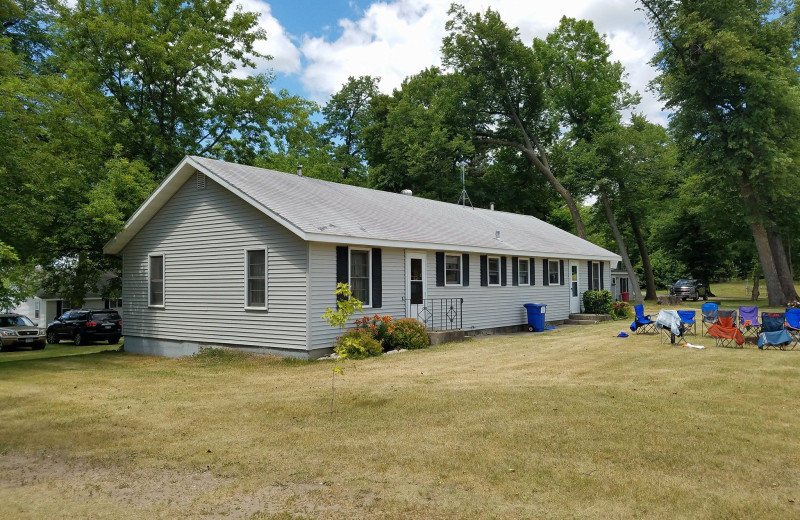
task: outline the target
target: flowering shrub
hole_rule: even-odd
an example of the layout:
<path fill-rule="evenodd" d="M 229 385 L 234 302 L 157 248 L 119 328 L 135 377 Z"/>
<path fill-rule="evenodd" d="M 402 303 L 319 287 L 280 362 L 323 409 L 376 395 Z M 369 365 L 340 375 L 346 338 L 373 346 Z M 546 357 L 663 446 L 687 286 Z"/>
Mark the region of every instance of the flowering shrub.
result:
<path fill-rule="evenodd" d="M 364 330 L 370 332 L 375 339 L 382 345 L 384 351 L 392 350 L 394 348 L 392 334 L 394 325 L 391 316 L 386 315 L 382 316 L 376 313 L 372 317 L 366 316 L 355 320 L 354 323 L 358 329 Z"/>
<path fill-rule="evenodd" d="M 630 305 L 625 302 L 619 301 L 613 303 L 613 311 L 612 316 L 616 319 L 625 319 L 633 316 Z"/>
<path fill-rule="evenodd" d="M 424 325 L 415 319 L 411 318 L 404 318 L 394 322 L 392 335 L 395 348 L 400 349 L 415 349 L 426 348 L 429 343 L 428 337 Z"/>
<path fill-rule="evenodd" d="M 362 359 L 373 356 L 379 356 L 382 352 L 382 348 L 380 342 L 375 339 L 370 331 L 359 329 L 354 329 L 344 333 L 337 339 L 337 343 L 334 349 L 337 354 L 343 357 L 355 359 Z"/>
<path fill-rule="evenodd" d="M 354 321 L 358 330 L 369 334 L 380 343 L 384 351 L 399 349 L 416 349 L 428 347 L 428 339 L 424 325 L 412 318 L 405 318 L 398 320 L 393 320 L 389 315 L 383 316 L 376 314 L 371 317 L 365 316 Z"/>

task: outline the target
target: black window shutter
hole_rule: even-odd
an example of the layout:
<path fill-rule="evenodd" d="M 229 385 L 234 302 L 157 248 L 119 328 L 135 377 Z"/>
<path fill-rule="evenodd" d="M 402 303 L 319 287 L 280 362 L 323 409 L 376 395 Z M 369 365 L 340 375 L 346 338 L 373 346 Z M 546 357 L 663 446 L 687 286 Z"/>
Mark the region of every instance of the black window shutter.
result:
<path fill-rule="evenodd" d="M 530 283 L 531 285 L 535 285 L 535 259 L 531 258 L 529 259 L 530 279 Z"/>
<path fill-rule="evenodd" d="M 440 287 L 445 285 L 445 252 L 435 252 L 436 268 L 436 286 Z"/>
<path fill-rule="evenodd" d="M 549 260 L 546 258 L 542 260 L 543 264 L 543 279 L 542 284 L 545 286 L 549 286 Z"/>
<path fill-rule="evenodd" d="M 588 290 L 593 290 L 593 284 L 592 265 L 592 261 L 587 261 L 587 286 Z"/>
<path fill-rule="evenodd" d="M 565 281 L 564 262 L 563 260 L 559 260 L 559 269 L 560 285 L 565 285 Z"/>
<path fill-rule="evenodd" d="M 466 287 L 469 286 L 469 254 L 462 254 L 462 285 Z"/>
<path fill-rule="evenodd" d="M 606 262 L 601 262 L 599 263 L 600 267 L 600 290 L 604 290 L 604 263 Z"/>
<path fill-rule="evenodd" d="M 501 268 L 501 286 L 506 286 L 507 284 L 507 258 L 504 256 L 500 258 Z"/>
<path fill-rule="evenodd" d="M 382 252 L 381 248 L 372 248 L 372 308 L 382 308 Z"/>
<path fill-rule="evenodd" d="M 480 286 L 488 286 L 488 260 L 487 255 L 480 255 Z"/>
<path fill-rule="evenodd" d="M 349 283 L 349 269 L 348 246 L 336 246 L 336 283 Z M 337 297 L 338 300 L 343 298 Z"/>
<path fill-rule="evenodd" d="M 512 257 L 511 263 L 512 265 L 512 286 L 519 286 L 519 257 Z"/>

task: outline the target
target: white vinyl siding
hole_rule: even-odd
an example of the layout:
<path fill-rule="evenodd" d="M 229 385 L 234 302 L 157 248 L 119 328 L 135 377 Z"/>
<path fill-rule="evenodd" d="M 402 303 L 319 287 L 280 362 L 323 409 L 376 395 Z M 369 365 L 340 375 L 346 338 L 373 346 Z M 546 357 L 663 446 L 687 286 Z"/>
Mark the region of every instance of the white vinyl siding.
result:
<path fill-rule="evenodd" d="M 445 255 L 445 285 L 452 286 L 460 286 L 462 283 L 462 272 L 461 263 L 462 259 L 461 255 Z"/>
<path fill-rule="evenodd" d="M 310 269 L 309 274 L 310 301 L 307 319 L 310 332 L 309 349 L 321 349 L 330 348 L 335 340 L 343 331 L 330 326 L 320 318 L 328 307 L 335 309 L 336 301 L 334 293 L 336 286 L 336 244 L 311 242 L 309 246 Z M 397 318 L 405 317 L 405 307 L 403 299 L 405 295 L 405 250 L 396 248 L 382 248 L 382 305 L 380 309 L 365 308 L 363 313 L 357 313 L 351 318 L 350 327 L 352 321 L 365 315 L 371 315 L 375 312 Z M 428 274 L 430 274 L 430 266 L 435 264 L 432 259 L 428 261 Z"/>
<path fill-rule="evenodd" d="M 267 306 L 267 290 L 266 269 L 267 249 L 245 250 L 245 262 L 246 266 L 245 273 L 246 278 L 245 285 L 246 289 L 245 302 L 246 309 L 261 310 L 266 310 Z"/>
<path fill-rule="evenodd" d="M 193 175 L 142 229 L 123 250 L 123 320 L 126 337 L 193 343 L 201 345 L 228 345 L 305 351 L 307 347 L 307 244 L 298 237 L 210 179 L 206 178 L 206 189 L 197 190 Z M 249 312 L 244 309 L 246 293 L 243 260 L 244 250 L 264 249 L 267 244 L 266 275 L 268 312 Z M 148 254 L 163 253 L 166 259 L 164 289 L 167 304 L 165 309 L 148 308 Z"/>

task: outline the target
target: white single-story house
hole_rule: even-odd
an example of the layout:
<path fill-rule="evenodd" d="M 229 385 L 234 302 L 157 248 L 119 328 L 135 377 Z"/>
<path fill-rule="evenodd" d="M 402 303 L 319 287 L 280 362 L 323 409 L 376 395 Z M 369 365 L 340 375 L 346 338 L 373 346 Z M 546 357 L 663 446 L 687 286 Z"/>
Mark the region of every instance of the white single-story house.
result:
<path fill-rule="evenodd" d="M 530 216 L 469 207 L 342 184 L 198 157 L 185 157 L 127 222 L 124 230 L 106 244 L 104 253 L 122 256 L 123 329 L 126 351 L 173 356 L 188 355 L 207 345 L 255 348 L 288 356 L 314 358 L 328 353 L 339 331 L 320 319 L 327 307 L 336 308 L 336 282 L 349 282 L 355 296 L 364 302 L 364 313 L 418 318 L 431 328 L 456 328 L 473 331 L 519 327 L 528 323 L 523 303 L 546 303 L 546 321 L 558 322 L 581 310 L 582 293 L 589 288 L 609 288 L 611 262 L 617 263 L 620 256 Z"/>
<path fill-rule="evenodd" d="M 611 273 L 611 288 L 610 290 L 615 301 L 622 301 L 623 299 L 622 293 L 628 293 L 628 297 L 631 301 L 634 296 L 631 291 L 630 282 L 630 277 L 621 260 L 615 264 L 612 264 Z"/>

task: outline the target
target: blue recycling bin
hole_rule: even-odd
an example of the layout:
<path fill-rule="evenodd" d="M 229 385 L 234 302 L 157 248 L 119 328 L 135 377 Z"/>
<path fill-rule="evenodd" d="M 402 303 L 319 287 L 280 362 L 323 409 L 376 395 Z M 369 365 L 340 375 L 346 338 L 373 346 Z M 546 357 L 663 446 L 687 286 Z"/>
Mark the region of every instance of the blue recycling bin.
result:
<path fill-rule="evenodd" d="M 545 322 L 546 304 L 538 303 L 527 303 L 523 305 L 527 309 L 528 326 L 528 330 L 531 331 L 541 332 L 545 330 Z"/>

